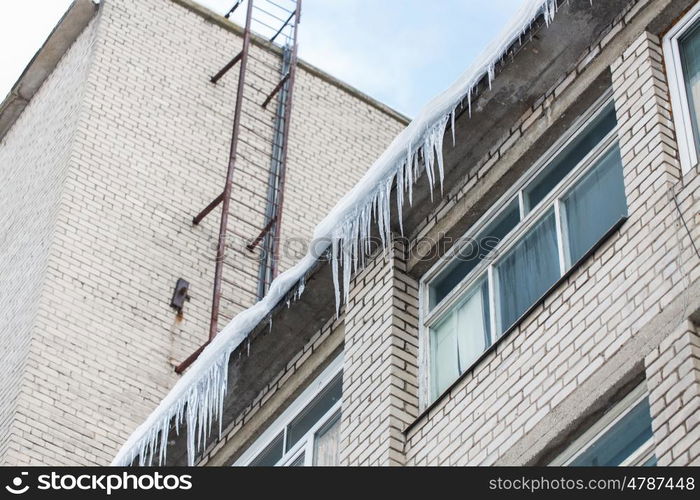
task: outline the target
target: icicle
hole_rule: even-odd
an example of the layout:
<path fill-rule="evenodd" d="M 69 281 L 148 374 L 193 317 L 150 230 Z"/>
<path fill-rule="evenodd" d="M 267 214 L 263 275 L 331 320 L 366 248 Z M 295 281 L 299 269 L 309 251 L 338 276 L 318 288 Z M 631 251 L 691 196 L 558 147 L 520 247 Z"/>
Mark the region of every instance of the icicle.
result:
<path fill-rule="evenodd" d="M 403 222 L 402 211 L 404 200 L 404 163 L 402 162 L 399 167 L 397 171 L 396 178 L 396 192 L 397 214 L 401 236 L 404 236 Z"/>
<path fill-rule="evenodd" d="M 441 195 L 444 195 L 444 169 L 443 146 L 443 140 L 445 131 L 448 121 L 446 118 L 441 125 L 435 128 L 433 139 L 433 147 L 436 152 L 436 158 L 438 169 L 440 183 Z"/>
<path fill-rule="evenodd" d="M 430 192 L 431 202 L 433 201 L 433 191 L 435 183 L 434 173 L 433 168 L 433 150 L 430 142 L 428 137 L 425 138 L 422 148 L 423 159 L 424 165 L 424 169 L 428 179 L 428 183 Z"/>
<path fill-rule="evenodd" d="M 508 49 L 522 37 L 541 14 L 548 26 L 557 12 L 557 0 L 526 0 L 513 21 L 452 87 L 430 103 L 392 143 L 357 185 L 316 228 L 313 241 L 329 249 L 336 304 L 336 316 L 340 316 L 342 297 L 347 303 L 352 272 L 364 266 L 365 253 L 371 252 L 371 224 L 375 223 L 385 249 L 391 244 L 391 189 L 395 183 L 397 190 L 397 213 L 402 234 L 404 229 L 402 219 L 404 192 L 408 192 L 409 203 L 413 205 L 413 186 L 425 171 L 432 199 L 436 177 L 434 169 L 436 162 L 442 191 L 444 179 L 443 139 L 447 124 L 451 122 L 453 146 L 456 142 L 456 108 L 466 99 L 469 116 L 472 116 L 472 95 L 480 81 L 486 76 L 490 89 L 496 76 L 496 65 L 508 55 Z M 188 464 L 193 465 L 198 447 L 204 446 L 216 419 L 221 432 L 224 399 L 228 385 L 228 364 L 232 353 L 236 351 L 251 331 L 268 317 L 272 328 L 271 311 L 297 287 L 297 299 L 304 289 L 303 280 L 318 258 L 309 252 L 297 265 L 274 280 L 267 295 L 255 305 L 237 315 L 209 345 L 142 426 L 136 430 L 122 448 L 112 464 L 128 465 L 137 459 L 141 466 L 157 461 L 163 464 L 166 458 L 168 431 L 174 418 L 177 431 L 182 424 L 186 426 Z M 343 268 L 341 278 L 339 266 Z"/>
<path fill-rule="evenodd" d="M 409 203 L 412 207 L 413 203 L 413 192 L 414 176 L 414 172 L 412 159 L 409 155 L 405 169 L 406 169 L 407 178 L 408 192 Z"/>

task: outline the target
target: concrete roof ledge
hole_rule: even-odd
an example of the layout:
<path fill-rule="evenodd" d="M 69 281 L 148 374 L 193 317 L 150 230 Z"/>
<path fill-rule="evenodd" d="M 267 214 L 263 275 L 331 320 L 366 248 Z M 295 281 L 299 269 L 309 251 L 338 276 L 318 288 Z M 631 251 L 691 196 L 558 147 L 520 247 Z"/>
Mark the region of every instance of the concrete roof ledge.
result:
<path fill-rule="evenodd" d="M 0 106 L 0 141 L 6 134 L 57 65 L 63 56 L 96 14 L 99 1 L 91 0 L 75 0 L 72 4 L 39 50 L 35 55 Z"/>

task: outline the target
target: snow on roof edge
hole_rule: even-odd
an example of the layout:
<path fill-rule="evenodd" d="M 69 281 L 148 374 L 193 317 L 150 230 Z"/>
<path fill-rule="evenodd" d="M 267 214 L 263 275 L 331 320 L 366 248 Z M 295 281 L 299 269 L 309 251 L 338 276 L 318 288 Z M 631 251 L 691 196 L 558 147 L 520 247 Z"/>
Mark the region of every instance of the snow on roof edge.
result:
<path fill-rule="evenodd" d="M 494 79 L 496 66 L 514 43 L 518 41 L 542 14 L 547 24 L 552 21 L 557 9 L 557 0 L 525 0 L 523 5 L 503 29 L 454 84 L 427 104 L 418 115 L 396 138 L 360 180 L 316 227 L 310 247 L 311 251 L 294 266 L 277 277 L 262 300 L 233 318 L 212 341 L 146 420 L 133 432 L 114 458 L 112 466 L 128 466 L 138 457 L 139 465 L 150 465 L 157 455 L 159 464 L 165 463 L 169 425 L 174 418 L 177 430 L 186 421 L 188 464 L 193 466 L 197 448 L 205 444 L 213 422 L 218 419 L 220 435 L 224 399 L 226 394 L 229 358 L 256 326 L 268 317 L 276 305 L 298 285 L 297 295 L 302 292 L 305 277 L 318 260 L 319 252 L 331 247 L 336 303 L 341 304 L 339 267 L 343 269 L 342 286 L 346 300 L 352 271 L 362 265 L 362 246 L 374 222 L 379 226 L 379 233 L 386 244 L 390 239 L 389 216 L 392 185 L 397 184 L 397 208 L 400 222 L 405 192 L 412 203 L 412 186 L 420 174 L 425 173 L 432 188 L 436 181 L 436 171 L 442 182 L 442 141 L 448 122 L 454 122 L 456 110 L 466 98 L 471 107 L 471 97 L 481 79 L 487 76 L 489 83 Z M 425 160 L 419 162 L 419 151 Z"/>

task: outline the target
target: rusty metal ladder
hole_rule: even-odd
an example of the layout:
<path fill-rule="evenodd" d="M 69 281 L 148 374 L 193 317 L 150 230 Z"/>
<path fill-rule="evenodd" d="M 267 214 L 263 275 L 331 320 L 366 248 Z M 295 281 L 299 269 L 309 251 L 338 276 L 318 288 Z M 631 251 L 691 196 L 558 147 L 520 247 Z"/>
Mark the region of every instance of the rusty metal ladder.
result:
<path fill-rule="evenodd" d="M 259 104 L 263 110 L 268 110 L 270 104 L 277 96 L 277 104 L 272 111 L 274 124 L 271 147 L 268 153 L 270 164 L 267 183 L 265 223 L 257 236 L 248 243 L 247 248 L 250 252 L 261 246 L 258 280 L 257 299 L 264 297 L 270 283 L 279 272 L 280 235 L 292 108 L 298 49 L 298 27 L 300 23 L 302 0 L 237 0 L 225 17 L 229 19 L 240 15 L 239 7 L 247 1 L 244 18 L 243 41 L 241 50 L 209 80 L 215 85 L 238 64 L 239 68 L 232 134 L 224 188 L 218 196 L 193 218 L 193 225 L 198 225 L 216 208 L 221 204 L 221 215 L 217 243 L 209 334 L 208 341 L 174 369 L 178 373 L 184 372 L 196 359 L 217 334 L 222 295 L 224 263 L 231 196 L 237 163 L 240 159 L 239 147 L 242 129 L 246 128 L 246 122 L 256 118 L 243 112 L 248 74 L 252 71 L 250 67 L 252 36 L 258 36 L 277 46 L 282 54 L 278 80 Z"/>

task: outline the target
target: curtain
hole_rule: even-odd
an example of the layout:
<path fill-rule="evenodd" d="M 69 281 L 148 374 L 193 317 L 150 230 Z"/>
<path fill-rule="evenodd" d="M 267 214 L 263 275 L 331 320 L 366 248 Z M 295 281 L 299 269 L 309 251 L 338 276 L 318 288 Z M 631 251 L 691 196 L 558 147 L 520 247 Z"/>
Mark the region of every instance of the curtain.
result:
<path fill-rule="evenodd" d="M 432 335 L 430 340 L 432 353 L 431 360 L 433 393 L 433 397 L 440 395 L 459 375 L 457 336 L 455 314 L 451 311 L 446 318 L 433 328 L 431 330 Z"/>
<path fill-rule="evenodd" d="M 465 245 L 455 257 L 453 262 L 432 282 L 430 289 L 430 309 L 434 307 L 450 293 L 509 233 L 521 221 L 518 198 L 516 196 L 497 217 Z"/>
<path fill-rule="evenodd" d="M 525 191 L 526 207 L 532 209 L 552 191 L 561 181 L 570 172 L 590 153 L 617 124 L 614 106 L 610 103 L 593 122 L 563 151 L 558 155 Z"/>
<path fill-rule="evenodd" d="M 617 145 L 584 177 L 564 199 L 564 203 L 568 233 L 570 255 L 572 264 L 576 262 L 602 238 L 609 229 L 627 213 L 621 158 Z"/>
<path fill-rule="evenodd" d="M 550 210 L 549 214 L 542 218 L 506 256 L 496 267 L 500 310 L 500 332 L 505 331 L 552 286 L 560 276 L 555 220 L 553 210 Z"/>
<path fill-rule="evenodd" d="M 316 436 L 315 442 L 314 465 L 321 466 L 332 466 L 339 465 L 339 451 L 340 429 L 340 416 L 336 416 L 334 421 L 321 430 Z"/>
<path fill-rule="evenodd" d="M 486 349 L 488 344 L 488 308 L 484 306 L 488 303 L 488 299 L 486 281 L 482 284 L 477 285 L 475 292 L 463 303 L 455 313 L 457 317 L 457 337 L 460 374 L 469 368 Z"/>

